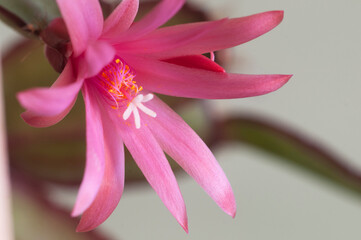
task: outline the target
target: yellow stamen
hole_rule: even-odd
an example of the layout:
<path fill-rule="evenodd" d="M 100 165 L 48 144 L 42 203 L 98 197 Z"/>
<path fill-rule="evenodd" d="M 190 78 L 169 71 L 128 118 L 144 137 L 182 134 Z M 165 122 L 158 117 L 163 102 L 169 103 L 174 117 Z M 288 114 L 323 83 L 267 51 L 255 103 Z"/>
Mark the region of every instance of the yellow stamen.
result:
<path fill-rule="evenodd" d="M 120 105 L 128 106 L 132 99 L 136 97 L 143 88 L 138 86 L 134 80 L 135 74 L 133 70 L 122 60 L 117 58 L 111 63 L 103 68 L 102 72 L 98 75 L 99 85 L 107 93 L 105 96 L 109 101 L 112 108 L 117 109 Z"/>

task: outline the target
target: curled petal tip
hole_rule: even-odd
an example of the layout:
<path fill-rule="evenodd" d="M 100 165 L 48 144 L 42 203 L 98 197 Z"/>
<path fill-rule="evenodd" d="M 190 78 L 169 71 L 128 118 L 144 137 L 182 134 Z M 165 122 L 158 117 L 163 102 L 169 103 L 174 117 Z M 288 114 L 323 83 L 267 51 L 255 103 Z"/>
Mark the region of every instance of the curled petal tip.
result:
<path fill-rule="evenodd" d="M 77 226 L 76 231 L 77 232 L 87 232 L 93 229 L 89 228 L 85 228 L 81 223 Z"/>
<path fill-rule="evenodd" d="M 284 16 L 284 11 L 282 10 L 276 10 L 268 12 L 268 13 L 272 14 L 274 18 L 278 20 L 278 22 L 281 22 L 283 20 Z"/>
<path fill-rule="evenodd" d="M 98 225 L 90 224 L 86 221 L 81 221 L 84 219 L 81 219 L 80 222 L 76 228 L 76 232 L 87 232 L 92 230 L 96 228 L 99 224 Z"/>
<path fill-rule="evenodd" d="M 184 224 L 180 223 L 180 224 L 184 230 L 188 235 L 189 232 L 187 219 L 186 222 Z"/>
<path fill-rule="evenodd" d="M 77 217 L 81 215 L 76 212 L 74 212 L 74 209 L 71 213 L 71 217 Z"/>
<path fill-rule="evenodd" d="M 187 214 L 185 209 L 184 207 L 183 211 L 178 212 L 178 214 L 173 212 L 171 212 L 173 216 L 174 216 L 176 220 L 179 224 L 184 230 L 188 235 L 189 230 L 188 229 L 188 219 Z"/>
<path fill-rule="evenodd" d="M 71 217 L 77 217 L 79 216 L 84 212 L 78 208 L 77 205 L 75 205 L 71 213 Z"/>
<path fill-rule="evenodd" d="M 274 13 L 277 14 L 282 18 L 284 17 L 284 11 L 282 10 L 275 10 Z"/>
<path fill-rule="evenodd" d="M 279 75 L 277 79 L 276 77 L 276 83 L 275 81 L 274 90 L 272 91 L 276 91 L 277 90 L 286 84 L 290 79 L 293 75 Z"/>
<path fill-rule="evenodd" d="M 229 205 L 231 206 L 227 206 L 223 208 L 222 209 L 222 210 L 233 218 L 235 218 L 236 214 L 236 205 L 234 202 Z"/>
<path fill-rule="evenodd" d="M 79 229 L 79 224 L 76 229 L 76 232 L 84 232 L 80 227 Z"/>
<path fill-rule="evenodd" d="M 288 82 L 291 78 L 292 76 L 293 78 L 293 74 L 289 75 L 284 75 L 283 82 L 284 84 Z"/>
<path fill-rule="evenodd" d="M 264 21 L 264 23 L 268 23 L 266 25 L 271 28 L 268 30 L 270 30 L 275 27 L 281 23 L 284 17 L 284 11 L 282 10 L 273 10 L 275 11 L 270 11 L 259 14 L 255 14 L 260 16 L 260 20 Z M 261 17 L 262 16 L 264 17 Z"/>
<path fill-rule="evenodd" d="M 282 75 L 285 81 L 287 82 L 293 75 L 294 74 L 284 74 L 286 75 Z"/>
<path fill-rule="evenodd" d="M 30 111 L 23 112 L 21 115 L 22 119 L 31 126 L 39 128 L 42 128 L 51 126 L 62 120 L 67 114 L 71 109 L 75 102 L 75 99 L 74 102 L 70 105 L 61 113 L 57 115 L 53 116 L 42 116 L 38 114 L 36 114 Z"/>
<path fill-rule="evenodd" d="M 23 106 L 23 102 L 27 101 L 26 100 L 26 91 L 22 92 L 20 92 L 16 93 L 16 98 L 20 104 L 22 106 Z"/>
<path fill-rule="evenodd" d="M 223 198 L 220 202 L 217 202 L 217 203 L 225 213 L 229 215 L 233 218 L 235 218 L 237 207 L 236 208 L 236 203 L 234 195 L 232 190 L 231 190 L 227 192 L 226 192 Z"/>
<path fill-rule="evenodd" d="M 185 212 L 181 215 L 183 216 L 176 217 L 177 222 L 178 222 L 187 234 L 189 233 L 188 224 L 188 218 L 186 212 Z"/>

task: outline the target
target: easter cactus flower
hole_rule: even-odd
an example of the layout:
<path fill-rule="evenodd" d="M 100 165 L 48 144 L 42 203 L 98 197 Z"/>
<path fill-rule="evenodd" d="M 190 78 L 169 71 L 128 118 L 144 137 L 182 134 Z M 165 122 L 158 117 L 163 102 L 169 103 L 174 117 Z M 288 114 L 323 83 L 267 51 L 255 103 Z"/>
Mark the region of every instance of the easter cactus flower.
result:
<path fill-rule="evenodd" d="M 195 179 L 224 212 L 234 217 L 236 212 L 236 204 L 231 187 L 223 171 L 208 147 L 182 119 L 153 93 L 190 98 L 215 99 L 241 98 L 265 94 L 277 90 L 289 80 L 290 75 L 251 75 L 227 73 L 223 68 L 202 54 L 232 47 L 249 41 L 267 32 L 279 24 L 283 17 L 283 11 L 272 11 L 239 18 L 202 22 L 159 28 L 173 16 L 184 4 L 185 0 L 163 0 L 141 20 L 134 22 L 139 4 L 139 0 L 123 0 L 108 18 L 104 20 L 99 2 L 95 0 L 56 0 L 69 36 L 68 57 L 65 67 L 59 77 L 50 88 L 35 88 L 18 93 L 18 99 L 26 111 L 21 115 L 28 124 L 37 127 L 46 127 L 55 124 L 65 117 L 72 107 L 81 89 L 86 109 L 86 165 L 84 175 L 73 211 L 72 216 L 82 215 L 77 231 L 88 231 L 96 227 L 106 220 L 116 207 L 122 195 L 124 184 L 124 145 L 126 146 L 149 183 L 169 210 L 184 229 L 188 232 L 186 208 L 174 175 L 164 153 L 169 155 L 191 176 Z"/>

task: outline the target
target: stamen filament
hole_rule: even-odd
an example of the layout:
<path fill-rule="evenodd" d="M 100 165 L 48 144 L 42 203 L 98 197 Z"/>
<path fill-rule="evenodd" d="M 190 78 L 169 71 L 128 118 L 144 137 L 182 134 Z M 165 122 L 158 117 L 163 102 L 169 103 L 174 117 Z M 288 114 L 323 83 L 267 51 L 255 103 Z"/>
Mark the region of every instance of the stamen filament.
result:
<path fill-rule="evenodd" d="M 138 129 L 139 129 L 141 125 L 140 120 L 140 116 L 138 108 L 143 112 L 148 115 L 154 118 L 155 117 L 158 115 L 152 110 L 143 105 L 142 103 L 146 102 L 152 99 L 155 96 L 152 94 L 148 94 L 144 96 L 143 94 L 139 94 L 138 96 L 134 98 L 132 102 L 130 103 L 129 104 L 128 108 L 126 109 L 123 115 L 123 119 L 126 120 L 130 117 L 131 113 L 133 113 L 135 123 L 135 127 Z"/>
<path fill-rule="evenodd" d="M 143 102 L 147 102 L 153 99 L 154 95 L 152 94 L 148 94 L 145 96 L 144 97 L 142 101 Z"/>
<path fill-rule="evenodd" d="M 97 86 L 100 91 L 106 93 L 102 95 L 106 101 L 110 104 L 110 107 L 116 110 L 120 110 L 126 108 L 122 116 L 125 121 L 133 114 L 134 119 L 135 123 L 135 126 L 138 130 L 141 126 L 141 123 L 139 109 L 146 114 L 152 117 L 156 117 L 156 113 L 152 110 L 142 104 L 149 101 L 154 98 L 153 94 L 148 94 L 144 95 L 139 93 L 143 88 L 137 85 L 135 79 L 135 73 L 122 59 L 116 58 L 115 60 L 105 67 L 103 69 L 97 76 L 94 80 Z"/>
<path fill-rule="evenodd" d="M 140 127 L 140 117 L 139 112 L 137 108 L 138 107 L 134 107 L 133 112 L 135 123 L 136 130 L 137 129 L 141 128 Z"/>
<path fill-rule="evenodd" d="M 142 103 L 138 103 L 137 106 L 138 108 L 148 115 L 152 117 L 156 117 L 156 113 L 152 110 L 143 105 Z"/>
<path fill-rule="evenodd" d="M 123 114 L 123 119 L 126 120 L 128 119 L 133 111 L 134 107 L 134 104 L 130 103 L 128 107 Z"/>

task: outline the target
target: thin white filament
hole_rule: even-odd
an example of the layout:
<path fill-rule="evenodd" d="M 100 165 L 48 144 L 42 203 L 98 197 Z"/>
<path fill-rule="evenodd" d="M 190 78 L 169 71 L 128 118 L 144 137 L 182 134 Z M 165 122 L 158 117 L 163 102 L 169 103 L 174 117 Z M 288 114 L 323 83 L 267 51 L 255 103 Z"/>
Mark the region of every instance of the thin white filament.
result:
<path fill-rule="evenodd" d="M 139 129 L 140 127 L 140 117 L 139 112 L 136 106 L 133 110 L 133 112 L 135 123 L 136 129 Z"/>
<path fill-rule="evenodd" d="M 134 118 L 135 124 L 136 129 L 139 129 L 141 126 L 140 114 L 139 113 L 138 108 L 143 112 L 148 115 L 154 118 L 155 117 L 157 116 L 156 112 L 155 112 L 142 104 L 142 103 L 150 101 L 155 96 L 152 94 L 148 94 L 144 96 L 143 94 L 140 94 L 134 98 L 129 104 L 127 108 L 124 112 L 123 115 L 123 119 L 126 120 L 131 116 L 129 115 L 133 114 Z"/>
<path fill-rule="evenodd" d="M 137 103 L 137 107 L 145 113 L 150 116 L 154 118 L 155 116 L 156 118 L 156 113 L 152 110 L 148 108 L 141 103 Z"/>
<path fill-rule="evenodd" d="M 123 115 L 123 119 L 126 120 L 128 119 L 133 111 L 134 107 L 135 108 L 134 104 L 130 103 L 128 107 L 125 111 Z"/>

